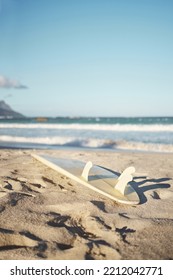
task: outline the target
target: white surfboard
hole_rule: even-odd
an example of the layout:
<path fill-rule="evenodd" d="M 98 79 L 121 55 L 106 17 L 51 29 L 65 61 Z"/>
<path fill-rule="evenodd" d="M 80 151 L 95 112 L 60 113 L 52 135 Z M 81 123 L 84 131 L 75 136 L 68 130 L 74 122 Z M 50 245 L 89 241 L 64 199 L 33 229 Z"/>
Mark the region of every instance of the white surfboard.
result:
<path fill-rule="evenodd" d="M 94 165 L 90 161 L 86 163 L 76 160 L 71 160 L 49 156 L 50 155 L 40 155 L 32 154 L 32 158 L 33 157 L 44 164 L 60 173 L 93 190 L 98 192 L 103 195 L 109 198 L 121 203 L 133 205 L 135 204 L 139 204 L 140 201 L 138 195 L 134 189 L 128 183 L 133 179 L 132 175 L 135 171 L 134 167 L 128 167 L 119 177 L 112 172 L 100 166 Z"/>

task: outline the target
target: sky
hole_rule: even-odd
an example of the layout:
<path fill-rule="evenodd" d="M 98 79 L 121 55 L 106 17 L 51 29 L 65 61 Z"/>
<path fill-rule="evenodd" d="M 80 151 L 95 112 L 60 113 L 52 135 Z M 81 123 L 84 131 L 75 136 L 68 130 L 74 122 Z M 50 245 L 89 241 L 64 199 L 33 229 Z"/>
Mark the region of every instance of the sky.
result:
<path fill-rule="evenodd" d="M 173 0 L 167 0 L 28 0 L 0 0 L 0 99 L 7 103 L 15 110 L 27 116 L 126 116 L 173 116 Z"/>

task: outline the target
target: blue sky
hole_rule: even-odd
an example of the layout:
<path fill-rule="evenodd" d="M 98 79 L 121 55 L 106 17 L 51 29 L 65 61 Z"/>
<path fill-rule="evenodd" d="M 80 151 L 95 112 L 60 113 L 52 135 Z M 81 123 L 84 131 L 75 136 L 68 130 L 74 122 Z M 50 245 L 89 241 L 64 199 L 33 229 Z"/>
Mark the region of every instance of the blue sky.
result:
<path fill-rule="evenodd" d="M 173 116 L 173 0 L 167 0 L 28 0 L 0 0 L 0 99 L 4 100 L 16 110 L 28 116 L 68 116 Z"/>

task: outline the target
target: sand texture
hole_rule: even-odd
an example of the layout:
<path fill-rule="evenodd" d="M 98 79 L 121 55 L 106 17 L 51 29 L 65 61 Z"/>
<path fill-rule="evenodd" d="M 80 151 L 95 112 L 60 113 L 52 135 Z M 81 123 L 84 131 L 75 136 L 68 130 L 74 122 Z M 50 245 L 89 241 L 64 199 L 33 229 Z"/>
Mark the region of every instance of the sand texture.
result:
<path fill-rule="evenodd" d="M 132 206 L 117 203 L 95 192 L 51 169 L 31 157 L 32 151 L 40 155 L 43 151 L 17 150 L 0 150 L 0 259 L 55 259 L 102 260 L 115 259 L 119 260 L 132 259 L 173 259 L 173 154 L 124 152 L 86 151 L 55 150 L 44 151 L 44 153 L 69 159 L 77 159 L 85 162 L 89 160 L 96 164 L 104 166 L 120 174 L 127 166 L 134 166 L 136 170 L 132 185 L 138 193 L 140 198 L 140 205 Z"/>

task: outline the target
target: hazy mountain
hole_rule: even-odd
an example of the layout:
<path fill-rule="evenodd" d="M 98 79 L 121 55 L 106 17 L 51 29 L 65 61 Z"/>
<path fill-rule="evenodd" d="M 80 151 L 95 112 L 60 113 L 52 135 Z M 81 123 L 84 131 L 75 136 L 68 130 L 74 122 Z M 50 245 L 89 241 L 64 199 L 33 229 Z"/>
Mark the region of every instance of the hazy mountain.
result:
<path fill-rule="evenodd" d="M 6 102 L 2 100 L 1 102 L 0 100 L 0 118 L 22 118 L 25 117 L 21 114 L 13 110 L 9 105 L 5 103 Z"/>

